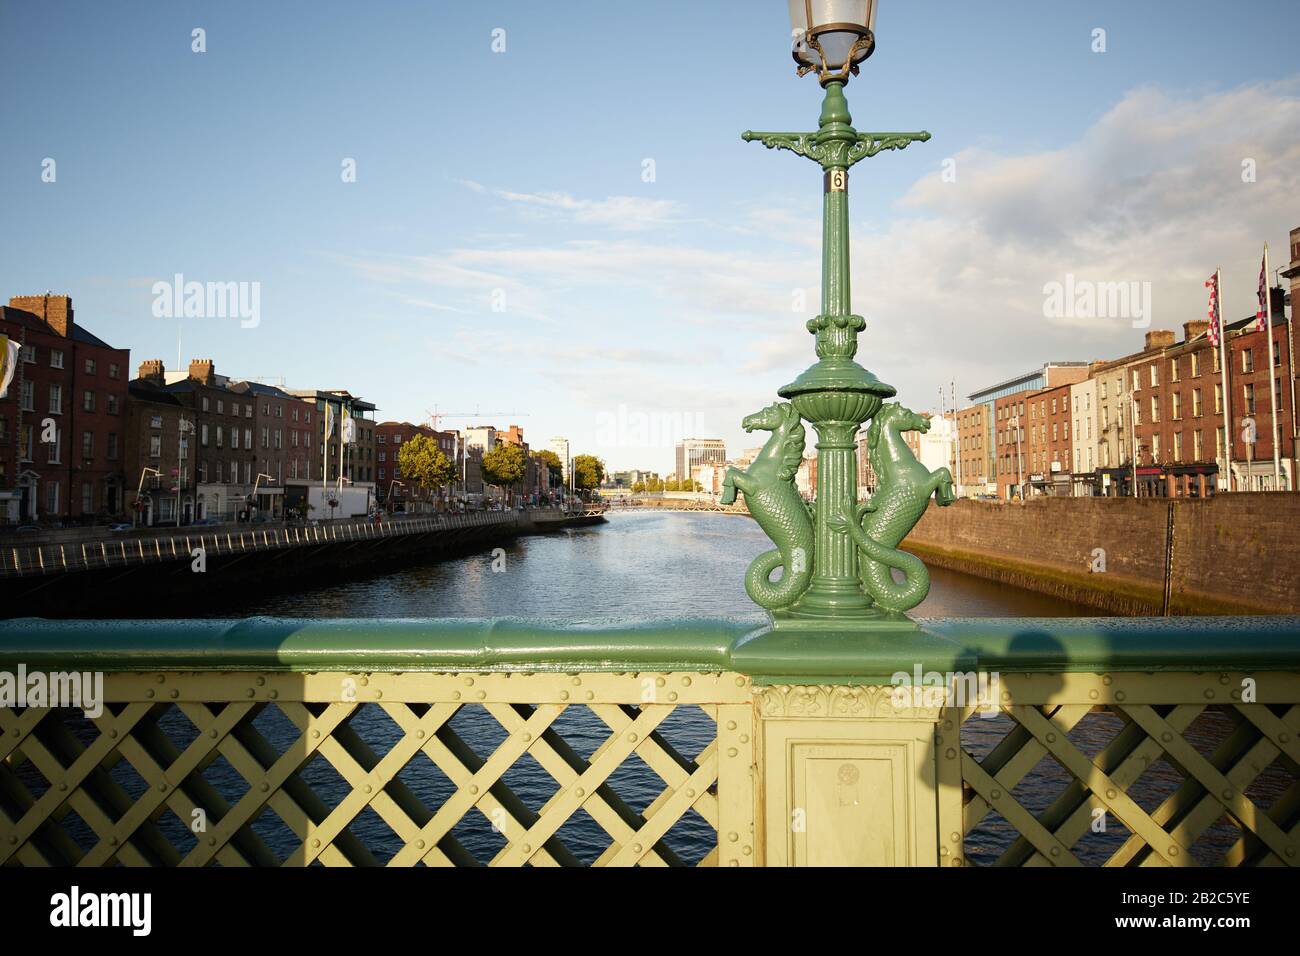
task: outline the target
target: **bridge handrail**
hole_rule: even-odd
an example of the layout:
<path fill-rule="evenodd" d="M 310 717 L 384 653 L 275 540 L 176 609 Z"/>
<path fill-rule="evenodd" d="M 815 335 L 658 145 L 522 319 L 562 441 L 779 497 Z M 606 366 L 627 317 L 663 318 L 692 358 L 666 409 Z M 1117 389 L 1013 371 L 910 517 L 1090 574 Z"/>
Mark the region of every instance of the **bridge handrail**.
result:
<path fill-rule="evenodd" d="M 226 620 L 64 620 L 17 618 L 0 621 L 0 665 L 116 671 L 167 669 L 300 671 L 363 670 L 434 671 L 620 671 L 652 669 L 738 672 L 761 681 L 878 680 L 921 663 L 925 669 L 1076 673 L 1123 672 L 1300 671 L 1300 616 L 1169 618 L 979 618 L 919 619 L 917 630 L 901 630 L 875 641 L 824 634 L 811 641 L 772 630 L 770 619 L 762 613 L 721 618 L 672 618 L 575 624 L 553 620 L 516 618 L 362 619 L 295 619 L 260 617 Z"/>

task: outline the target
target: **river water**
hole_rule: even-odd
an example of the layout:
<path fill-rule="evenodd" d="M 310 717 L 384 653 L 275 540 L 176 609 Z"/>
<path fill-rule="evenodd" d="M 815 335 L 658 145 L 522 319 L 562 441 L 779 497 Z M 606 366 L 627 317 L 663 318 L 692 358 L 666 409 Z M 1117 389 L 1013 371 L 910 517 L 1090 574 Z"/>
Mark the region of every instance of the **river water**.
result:
<path fill-rule="evenodd" d="M 717 616 L 754 611 L 741 583 L 747 565 L 771 544 L 752 521 L 731 514 L 613 513 L 606 524 L 523 538 L 504 546 L 504 570 L 494 572 L 492 551 L 424 564 L 320 588 L 252 598 L 222 610 L 221 617 L 262 614 L 286 617 L 453 617 L 511 616 L 585 621 L 678 615 Z M 917 616 L 1008 617 L 1095 615 L 1094 610 L 935 568 L 930 596 L 915 612 Z M 635 755 L 610 776 L 604 795 L 639 815 L 664 791 L 665 783 Z M 513 820 L 498 826 L 481 813 L 470 810 L 442 844 L 486 862 L 507 843 Z M 522 805 L 524 823 L 558 790 L 558 783 L 527 753 L 501 779 Z M 581 809 L 560 830 L 550 848 L 576 862 L 593 863 L 612 841 L 603 829 Z M 713 723 L 697 708 L 678 707 L 659 730 L 661 739 L 690 761 L 714 738 Z M 690 864 L 698 862 L 717 841 L 712 827 L 692 810 L 657 845 L 663 857 Z M 569 707 L 551 727 L 584 761 L 610 736 L 610 729 L 585 707 Z M 493 717 L 478 706 L 465 706 L 449 723 L 449 729 L 484 761 L 507 735 Z M 1045 808 L 1073 779 L 1051 760 L 1043 760 L 1011 793 L 1035 814 Z M 398 776 L 402 784 L 433 812 L 455 790 L 450 780 L 421 753 Z M 965 839 L 970 861 L 993 864 L 1014 842 L 1018 833 L 993 813 Z M 402 737 L 399 729 L 377 705 L 366 705 L 350 720 L 349 729 L 380 757 Z M 1182 783 L 1183 776 L 1166 761 L 1156 760 L 1130 793 L 1150 813 Z M 384 863 L 402 846 L 401 842 L 375 811 L 367 807 L 347 828 Z M 1118 821 L 1103 817 L 1073 848 L 1083 862 L 1101 863 L 1130 836 Z M 972 718 L 963 726 L 962 745 L 980 760 L 1015 726 L 1008 717 Z M 299 773 L 329 809 L 352 790 L 324 756 L 318 756 Z M 1113 713 L 1093 713 L 1068 736 L 1089 757 L 1097 753 L 1124 725 Z M 267 847 L 282 860 L 300 843 L 269 808 L 252 825 Z M 276 707 L 266 707 L 253 725 L 280 754 L 295 742 L 299 734 Z M 1232 726 L 1229 718 L 1207 711 L 1187 735 L 1207 755 Z M 206 770 L 203 777 L 234 804 L 249 786 L 223 758 Z M 1222 821 L 1208 832 L 1197 860 L 1212 864 L 1237 837 L 1236 830 Z M 174 710 L 159 722 L 182 750 L 198 732 Z M 193 846 L 193 837 L 178 819 L 167 815 L 158 824 L 177 847 Z M 113 778 L 132 795 L 144 785 L 118 764 Z"/>

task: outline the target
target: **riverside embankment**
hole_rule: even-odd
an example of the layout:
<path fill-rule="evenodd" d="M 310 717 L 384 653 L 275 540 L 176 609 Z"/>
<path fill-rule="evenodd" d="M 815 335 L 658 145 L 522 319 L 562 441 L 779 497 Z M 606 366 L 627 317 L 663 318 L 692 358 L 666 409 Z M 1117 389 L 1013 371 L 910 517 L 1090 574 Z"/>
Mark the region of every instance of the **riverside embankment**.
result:
<path fill-rule="evenodd" d="M 1157 615 L 1294 613 L 1300 604 L 1300 493 L 1231 493 L 1207 499 L 1038 498 L 1022 504 L 961 500 L 944 509 L 932 505 L 902 546 L 931 564 L 1126 615 Z"/>
<path fill-rule="evenodd" d="M 177 608 L 193 613 L 227 600 L 233 590 L 241 594 L 317 586 L 367 573 L 491 547 L 523 535 L 546 533 L 604 521 L 603 509 L 572 510 L 540 509 L 415 517 L 384 521 L 337 521 L 305 526 L 240 526 L 167 529 L 88 538 L 84 533 L 58 533 L 47 540 L 10 539 L 0 546 L 0 594 L 5 616 L 102 616 Z"/>

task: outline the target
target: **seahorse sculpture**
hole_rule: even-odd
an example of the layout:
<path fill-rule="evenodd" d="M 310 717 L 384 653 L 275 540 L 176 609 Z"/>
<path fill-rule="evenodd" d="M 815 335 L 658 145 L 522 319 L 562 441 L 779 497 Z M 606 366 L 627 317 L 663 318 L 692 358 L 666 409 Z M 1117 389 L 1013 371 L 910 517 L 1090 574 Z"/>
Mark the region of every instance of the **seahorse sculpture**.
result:
<path fill-rule="evenodd" d="M 814 537 L 812 518 L 793 482 L 803 457 L 805 433 L 799 414 L 790 403 L 775 403 L 743 419 L 742 425 L 747 432 L 759 429 L 772 431 L 772 435 L 747 470 L 728 468 L 720 503 L 732 504 L 738 491 L 742 492 L 749 512 L 777 548 L 761 555 L 752 562 L 745 575 L 746 591 L 754 602 L 770 611 L 790 607 L 807 590 L 812 576 Z M 781 580 L 773 582 L 770 575 L 779 567 L 783 569 Z"/>
<path fill-rule="evenodd" d="M 872 420 L 868 433 L 869 460 L 878 480 L 877 490 L 868 501 L 856 506 L 852 521 L 842 515 L 833 516 L 828 523 L 837 530 L 849 534 L 861 553 L 860 572 L 863 587 L 879 608 L 900 613 L 918 605 L 927 595 L 930 584 L 928 571 L 920 559 L 897 548 L 923 515 L 933 494 L 941 507 L 953 502 L 952 477 L 948 467 L 930 471 L 917 460 L 900 434 L 909 431 L 928 432 L 930 421 L 895 402 L 883 405 Z M 906 580 L 900 585 L 890 572 L 894 567 L 903 571 Z"/>

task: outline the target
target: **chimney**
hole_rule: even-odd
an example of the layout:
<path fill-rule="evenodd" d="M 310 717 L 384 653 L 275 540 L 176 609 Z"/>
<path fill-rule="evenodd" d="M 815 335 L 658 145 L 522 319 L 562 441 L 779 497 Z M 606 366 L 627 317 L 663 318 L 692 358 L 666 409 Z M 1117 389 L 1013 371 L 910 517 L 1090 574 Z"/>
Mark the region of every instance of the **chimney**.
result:
<path fill-rule="evenodd" d="M 73 309 L 70 297 L 66 295 L 54 295 L 48 292 L 43 295 L 10 297 L 9 306 L 34 314 L 52 328 L 60 337 L 67 338 L 71 335 L 73 322 Z"/>
<path fill-rule="evenodd" d="M 1152 330 L 1145 333 L 1145 350 L 1148 351 L 1155 349 L 1168 347 L 1173 345 L 1175 336 L 1173 330 Z"/>
<path fill-rule="evenodd" d="M 193 359 L 189 364 L 188 377 L 206 385 L 213 385 L 215 381 L 214 362 L 210 359 Z"/>
<path fill-rule="evenodd" d="M 1195 320 L 1184 323 L 1183 328 L 1185 342 L 1191 341 L 1193 338 L 1206 332 L 1209 326 L 1208 320 Z"/>
<path fill-rule="evenodd" d="M 165 383 L 164 368 L 162 360 L 155 359 L 143 361 L 139 366 L 138 379 L 150 382 L 154 384 L 161 385 Z"/>

